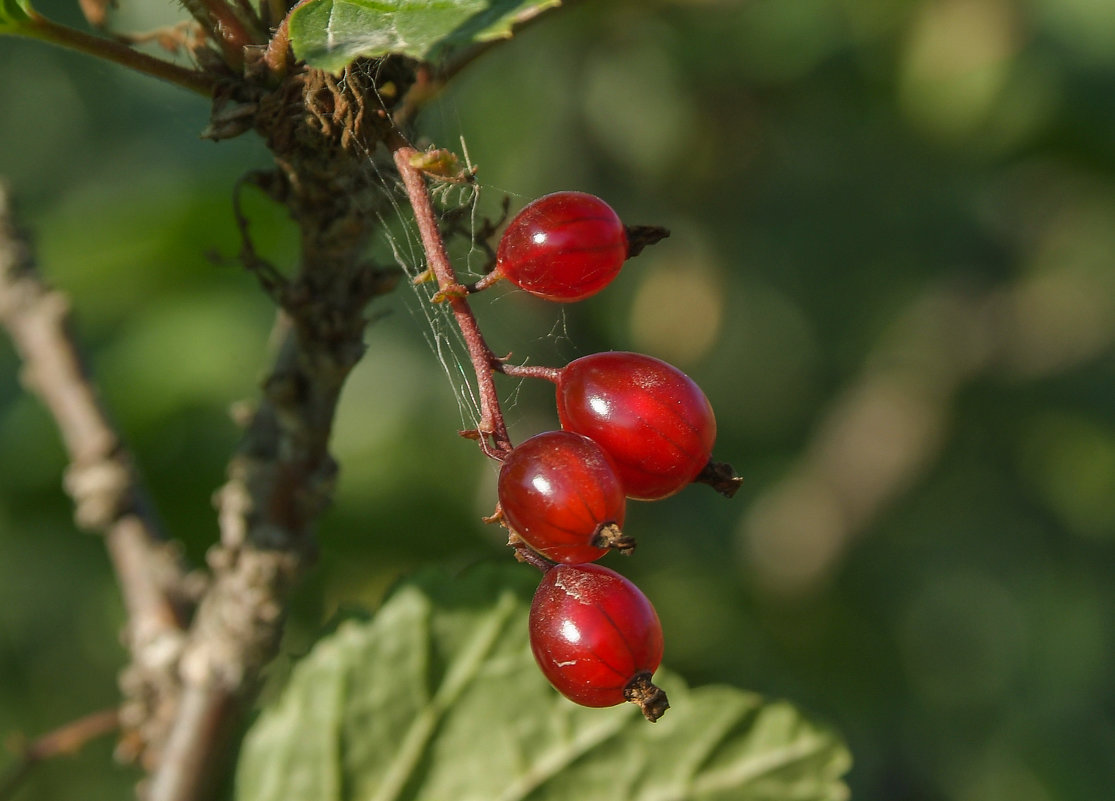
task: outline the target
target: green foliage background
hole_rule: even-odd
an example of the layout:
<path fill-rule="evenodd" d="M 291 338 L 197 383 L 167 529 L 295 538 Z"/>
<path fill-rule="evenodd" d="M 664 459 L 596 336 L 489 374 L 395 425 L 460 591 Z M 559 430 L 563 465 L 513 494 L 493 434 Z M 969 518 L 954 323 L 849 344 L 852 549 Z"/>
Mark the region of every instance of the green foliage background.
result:
<path fill-rule="evenodd" d="M 666 627 L 668 664 L 693 686 L 720 681 L 795 701 L 845 733 L 857 762 L 849 779 L 855 798 L 883 801 L 1071 801 L 1106 797 L 1115 778 L 1115 289 L 1115 21 L 1105 0 L 759 0 L 736 2 L 584 2 L 539 23 L 472 66 L 424 116 L 421 130 L 442 147 L 466 143 L 492 211 L 505 191 L 517 206 L 544 192 L 570 187 L 603 194 L 628 221 L 667 224 L 674 236 L 634 262 L 607 294 L 563 309 L 500 290 L 478 304 L 495 349 L 550 364 L 608 347 L 648 351 L 679 364 L 705 387 L 720 415 L 719 453 L 748 479 L 733 503 L 700 488 L 629 513 L 640 551 L 617 565 L 653 598 Z M 0 38 L 0 173 L 13 183 L 45 272 L 72 294 L 108 401 L 141 462 L 168 525 L 197 564 L 217 533 L 210 502 L 237 434 L 227 409 L 253 393 L 264 363 L 270 308 L 248 275 L 204 256 L 237 251 L 229 199 L 236 176 L 267 159 L 251 136 L 217 145 L 197 140 L 208 107 L 177 89 L 33 43 Z M 407 288 L 376 304 L 367 360 L 354 373 L 338 422 L 339 496 L 321 526 L 321 563 L 298 594 L 286 652 L 300 654 L 339 605 L 374 604 L 396 576 L 432 561 L 455 567 L 506 556 L 498 532 L 478 521 L 494 503 L 494 469 L 463 439 L 452 388 L 427 347 Z M 59 482 L 64 460 L 49 418 L 19 390 L 16 359 L 0 343 L 0 732 L 38 733 L 114 701 L 122 613 L 99 541 L 74 531 Z M 827 457 L 816 449 L 852 387 L 897 365 L 914 384 L 936 435 L 883 504 L 861 519 L 805 503 L 784 540 L 764 536 L 786 478 Z M 1008 340 L 945 392 L 934 360 L 970 341 L 939 297 L 981 298 L 992 321 L 1019 292 L 1029 303 Z M 43 767 L 24 794 L 36 800 L 126 796 L 135 775 L 109 766 L 105 742 L 70 761 Z M 866 435 L 843 442 L 848 486 L 869 492 L 878 476 L 855 468 L 919 432 L 868 412 Z M 517 438 L 556 424 L 546 388 L 523 386 L 508 409 Z M 252 198 L 253 229 L 266 254 L 288 259 L 295 240 L 275 210 Z M 120 28 L 143 29 L 175 17 L 162 3 L 118 13 Z M 74 10 L 43 4 L 45 14 L 73 19 Z"/>

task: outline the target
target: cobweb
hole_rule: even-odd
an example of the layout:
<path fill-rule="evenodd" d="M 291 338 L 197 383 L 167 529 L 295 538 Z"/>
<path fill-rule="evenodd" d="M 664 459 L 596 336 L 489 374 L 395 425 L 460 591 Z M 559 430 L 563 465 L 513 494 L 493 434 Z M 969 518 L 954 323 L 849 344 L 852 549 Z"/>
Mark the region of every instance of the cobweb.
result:
<path fill-rule="evenodd" d="M 408 280 L 395 293 L 419 328 L 429 349 L 446 378 L 458 407 L 461 430 L 476 430 L 481 414 L 475 373 L 465 343 L 449 303 L 434 303 L 437 282 L 419 280 L 427 271 L 427 261 L 412 210 L 395 167 L 383 148 L 363 154 L 382 186 L 381 196 L 370 202 L 366 212 L 380 223 L 373 246 L 377 262 L 394 261 Z M 493 265 L 501 215 L 512 214 L 530 199 L 511 189 L 479 181 L 463 131 L 465 126 L 450 98 L 442 97 L 437 104 L 422 110 L 426 123 L 446 132 L 433 145 L 457 155 L 463 180 L 428 179 L 427 184 L 453 269 L 462 283 L 476 281 Z M 568 334 L 566 311 L 562 304 L 546 304 L 553 317 L 540 328 L 519 338 L 519 343 L 540 346 L 540 352 L 559 352 L 554 360 L 564 361 L 578 349 Z M 509 425 L 514 424 L 509 414 L 517 410 L 526 379 L 500 381 L 499 391 L 502 410 Z M 503 286 L 469 300 L 474 310 L 484 316 L 484 307 L 508 300 L 521 292 L 502 282 Z M 488 341 L 499 356 L 507 355 L 499 342 Z M 425 148 L 397 129 L 420 153 Z M 511 356 L 516 363 L 530 361 L 518 352 Z M 367 82 L 374 88 L 380 85 L 379 78 Z M 507 317 L 497 327 L 505 329 Z"/>
<path fill-rule="evenodd" d="M 461 333 L 448 303 L 436 303 L 431 299 L 438 288 L 435 281 L 421 281 L 427 270 L 427 261 L 411 209 L 394 168 L 370 152 L 366 157 L 383 184 L 385 203 L 367 211 L 378 219 L 381 237 L 395 262 L 405 275 L 408 286 L 399 288 L 407 311 L 418 322 L 425 341 L 445 375 L 457 404 L 462 430 L 476 429 L 481 417 L 474 370 Z M 453 231 L 446 243 L 452 265 L 462 283 L 476 281 L 492 264 L 492 255 L 483 245 L 482 236 L 501 215 L 499 199 L 506 198 L 513 204 L 522 200 L 513 192 L 485 184 L 476 179 L 465 138 L 460 136 L 456 146 L 448 149 L 456 153 L 463 173 L 462 180 L 429 180 L 428 187 L 443 233 Z M 504 411 L 517 406 L 522 380 L 513 383 L 500 395 Z M 567 339 L 564 311 L 559 310 L 557 321 L 541 338 L 558 340 Z M 498 202 L 485 204 L 496 210 L 494 219 L 483 211 L 482 197 L 490 197 Z"/>

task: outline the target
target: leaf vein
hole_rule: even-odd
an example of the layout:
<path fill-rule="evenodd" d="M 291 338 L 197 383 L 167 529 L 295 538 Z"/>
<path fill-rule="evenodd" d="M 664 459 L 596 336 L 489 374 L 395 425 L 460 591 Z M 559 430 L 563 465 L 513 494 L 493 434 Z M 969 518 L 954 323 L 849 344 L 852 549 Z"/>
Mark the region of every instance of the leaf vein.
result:
<path fill-rule="evenodd" d="M 519 607 L 513 593 L 505 592 L 500 597 L 490 618 L 475 633 L 469 646 L 447 669 L 441 682 L 425 706 L 418 713 L 402 740 L 395 760 L 371 801 L 396 801 L 420 764 L 443 716 L 468 685 L 478 674 L 491 650 Z"/>

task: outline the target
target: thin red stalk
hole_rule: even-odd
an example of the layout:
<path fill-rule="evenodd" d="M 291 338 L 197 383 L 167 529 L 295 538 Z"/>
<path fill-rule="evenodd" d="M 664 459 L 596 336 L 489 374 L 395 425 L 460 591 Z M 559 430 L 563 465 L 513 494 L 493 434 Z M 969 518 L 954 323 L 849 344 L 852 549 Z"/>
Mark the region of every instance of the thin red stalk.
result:
<path fill-rule="evenodd" d="M 466 289 L 458 281 L 445 250 L 423 174 L 410 163 L 417 151 L 408 145 L 399 143 L 393 146 L 393 156 L 412 207 L 429 267 L 436 279 L 442 296 L 450 306 L 465 343 L 476 375 L 480 400 L 480 418 L 477 429 L 479 444 L 486 455 L 501 461 L 513 447 L 508 434 L 493 379 L 493 372 L 500 367 L 500 363 L 487 344 L 466 298 Z"/>
<path fill-rule="evenodd" d="M 521 538 L 517 533 L 511 531 L 508 541 L 508 546 L 514 549 L 515 558 L 519 561 L 532 566 L 544 573 L 556 566 L 556 564 L 530 548 Z"/>
<path fill-rule="evenodd" d="M 470 293 L 478 292 L 486 289 L 504 279 L 505 277 L 498 265 L 489 273 L 468 287 Z"/>
<path fill-rule="evenodd" d="M 515 365 L 501 362 L 494 365 L 495 370 L 505 375 L 512 377 L 544 379 L 556 384 L 561 376 L 561 369 L 552 367 L 525 365 Z"/>

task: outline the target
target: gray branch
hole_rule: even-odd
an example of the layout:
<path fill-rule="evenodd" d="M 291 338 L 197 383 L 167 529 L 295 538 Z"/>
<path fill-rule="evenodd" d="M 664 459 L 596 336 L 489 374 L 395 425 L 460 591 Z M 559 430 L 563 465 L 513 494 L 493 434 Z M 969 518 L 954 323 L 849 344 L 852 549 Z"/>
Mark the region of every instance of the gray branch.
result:
<path fill-rule="evenodd" d="M 26 388 L 42 400 L 54 417 L 70 460 L 63 485 L 75 502 L 75 519 L 81 528 L 102 533 L 123 595 L 128 620 L 124 637 L 132 660 L 121 679 L 125 695 L 120 716 L 124 756 L 138 756 L 144 742 L 156 739 L 169 722 L 160 711 L 168 708 L 163 702 L 177 684 L 174 671 L 185 640 L 184 625 L 192 612 L 193 578 L 186 573 L 177 550 L 162 534 L 134 469 L 133 461 L 106 412 L 75 339 L 68 298 L 45 283 L 35 266 L 29 242 L 15 224 L 7 188 L 0 183 L 0 324 L 7 330 L 22 361 L 22 379 Z"/>

